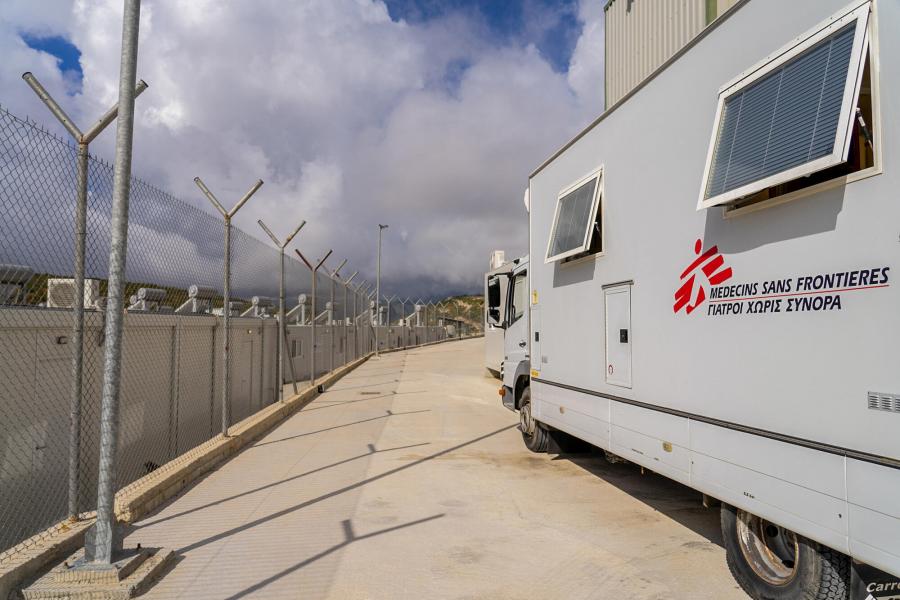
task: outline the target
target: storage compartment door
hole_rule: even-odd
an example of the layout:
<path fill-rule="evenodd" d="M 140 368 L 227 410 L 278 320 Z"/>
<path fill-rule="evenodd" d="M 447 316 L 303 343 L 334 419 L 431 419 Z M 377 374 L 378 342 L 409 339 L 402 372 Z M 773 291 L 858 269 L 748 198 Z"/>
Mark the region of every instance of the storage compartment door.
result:
<path fill-rule="evenodd" d="M 632 387 L 632 338 L 630 305 L 631 285 L 621 285 L 604 289 L 606 317 L 606 363 L 605 370 L 607 383 L 628 388 Z"/>

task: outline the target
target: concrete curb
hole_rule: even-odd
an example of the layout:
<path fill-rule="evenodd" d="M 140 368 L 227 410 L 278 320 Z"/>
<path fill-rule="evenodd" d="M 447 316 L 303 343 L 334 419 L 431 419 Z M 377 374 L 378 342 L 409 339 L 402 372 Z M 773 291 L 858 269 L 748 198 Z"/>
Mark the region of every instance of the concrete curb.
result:
<path fill-rule="evenodd" d="M 119 491 L 115 501 L 117 519 L 124 524 L 133 523 L 179 493 L 202 476 L 211 471 L 319 396 L 318 386 L 329 387 L 373 356 L 372 351 L 317 380 L 317 386 L 308 388 L 280 403 L 270 405 L 231 427 L 229 437 L 217 436 L 176 458 Z M 11 557 L 0 564 L 0 600 L 16 600 L 15 590 L 24 582 L 73 553 L 84 544 L 85 533 L 94 522 L 94 513 L 87 513 L 77 522 L 64 521 L 55 525 L 3 553 Z M 471 339 L 482 336 L 444 339 L 415 346 L 380 351 L 384 353 L 406 351 L 447 342 Z"/>
<path fill-rule="evenodd" d="M 20 584 L 37 574 L 47 566 L 59 562 L 74 552 L 83 545 L 85 533 L 94 522 L 94 515 L 92 513 L 81 520 L 73 522 L 64 521 L 22 542 L 11 550 L 12 559 L 0 565 L 0 600 L 14 600 L 19 597 L 14 593 Z"/>

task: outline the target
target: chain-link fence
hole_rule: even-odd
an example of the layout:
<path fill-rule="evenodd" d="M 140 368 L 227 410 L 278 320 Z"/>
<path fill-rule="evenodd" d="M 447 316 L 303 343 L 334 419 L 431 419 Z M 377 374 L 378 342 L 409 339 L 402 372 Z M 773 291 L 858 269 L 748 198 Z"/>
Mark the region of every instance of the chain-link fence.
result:
<path fill-rule="evenodd" d="M 0 565 L 67 518 L 93 510 L 96 503 L 100 405 L 113 179 L 113 166 L 92 156 L 88 161 L 83 343 L 80 349 L 73 342 L 75 322 L 74 272 L 77 147 L 0 108 Z M 128 233 L 126 289 L 117 483 L 119 490 L 221 432 L 223 375 L 222 325 L 223 221 L 136 178 L 132 183 Z M 279 251 L 236 228 L 232 233 L 231 315 L 229 364 L 230 422 L 235 423 L 277 400 L 283 385 L 309 385 L 313 353 L 317 376 L 375 350 L 376 339 L 380 349 L 418 345 L 465 332 L 438 325 L 437 313 L 428 308 L 429 318 L 417 318 L 413 303 L 390 302 L 391 314 L 376 321 L 366 289 L 336 281 L 331 305 L 332 278 L 319 271 L 315 307 L 310 300 L 310 273 L 305 264 L 289 256 L 285 268 L 287 310 L 285 345 L 279 350 L 277 313 L 279 282 Z M 284 380 L 278 380 L 278 357 L 284 359 Z M 81 384 L 77 385 L 75 362 L 82 360 Z M 311 321 L 316 320 L 316 344 L 312 344 Z"/>

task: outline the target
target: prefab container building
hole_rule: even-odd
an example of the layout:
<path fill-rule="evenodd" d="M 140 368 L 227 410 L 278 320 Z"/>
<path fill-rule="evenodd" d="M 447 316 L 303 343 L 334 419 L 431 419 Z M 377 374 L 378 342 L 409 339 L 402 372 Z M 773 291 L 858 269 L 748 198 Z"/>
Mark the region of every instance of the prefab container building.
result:
<path fill-rule="evenodd" d="M 610 107 L 624 97 L 718 17 L 735 4 L 735 0 L 608 0 L 604 7 L 605 29 L 605 94 L 606 106 Z"/>

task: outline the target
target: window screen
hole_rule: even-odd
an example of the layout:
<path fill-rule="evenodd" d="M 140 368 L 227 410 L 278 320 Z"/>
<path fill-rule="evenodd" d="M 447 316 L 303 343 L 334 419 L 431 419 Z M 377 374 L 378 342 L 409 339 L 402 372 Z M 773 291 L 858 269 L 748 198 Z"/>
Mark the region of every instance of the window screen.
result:
<path fill-rule="evenodd" d="M 856 36 L 865 36 L 865 26 L 860 27 L 857 17 L 849 20 L 845 17 L 825 37 L 772 68 L 766 74 L 739 88 L 726 90 L 721 98 L 720 116 L 701 204 L 710 205 L 748 195 L 771 185 L 809 174 L 845 160 L 844 150 L 855 102 L 844 104 L 848 86 L 855 92 L 860 71 L 860 44 Z"/>
<path fill-rule="evenodd" d="M 599 175 L 593 177 L 573 190 L 561 196 L 558 200 L 555 219 L 547 254 L 547 262 L 557 260 L 583 251 L 589 246 L 598 199 Z"/>

